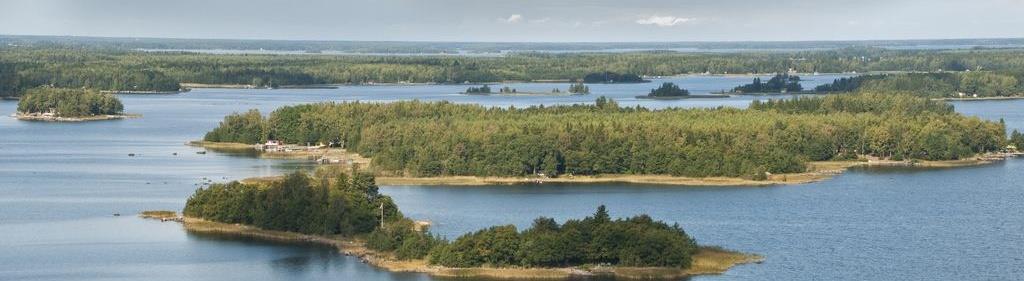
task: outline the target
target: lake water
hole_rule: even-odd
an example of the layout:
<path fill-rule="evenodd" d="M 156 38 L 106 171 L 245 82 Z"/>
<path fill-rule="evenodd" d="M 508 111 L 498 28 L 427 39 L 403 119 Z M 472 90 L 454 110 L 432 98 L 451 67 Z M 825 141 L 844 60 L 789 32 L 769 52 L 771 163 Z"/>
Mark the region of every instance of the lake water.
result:
<path fill-rule="evenodd" d="M 532 97 L 471 96 L 453 95 L 465 86 L 383 86 L 293 90 L 251 90 L 199 89 L 180 95 L 122 96 L 128 112 L 144 114 L 140 119 L 79 123 L 22 122 L 5 116 L 0 119 L 0 280 L 432 280 L 422 274 L 396 274 L 374 269 L 330 249 L 309 245 L 282 244 L 186 234 L 178 224 L 137 219 L 133 214 L 148 209 L 181 209 L 186 199 L 204 178 L 219 181 L 271 175 L 312 167 L 303 161 L 271 160 L 219 153 L 195 154 L 202 149 L 182 145 L 216 126 L 224 114 L 254 108 L 267 112 L 282 105 L 322 101 L 369 100 L 442 100 L 498 106 L 591 102 L 598 94 L 613 97 L 623 105 L 705 107 L 746 105 L 753 97 L 707 100 L 655 101 L 632 99 L 658 84 L 592 85 L 592 96 Z M 394 197 L 406 216 L 433 221 L 435 232 L 450 237 L 493 224 L 527 225 L 536 216 L 550 216 L 559 220 L 587 216 L 599 204 L 606 204 L 615 217 L 647 212 L 655 218 L 679 223 L 700 242 L 765 255 L 766 263 L 738 267 L 720 276 L 695 277 L 699 280 L 920 280 L 932 279 L 1019 280 L 1024 273 L 1024 161 L 1017 159 L 981 167 L 924 170 L 858 169 L 821 183 L 772 187 L 674 187 L 618 184 L 479 187 L 383 187 L 381 191 Z M 993 120 L 1004 118 L 1009 128 L 1024 129 L 1024 101 L 955 102 L 958 111 Z M 749 81 L 752 77 L 715 77 L 694 76 L 668 78 L 698 93 L 725 89 Z M 567 84 L 510 84 L 520 90 L 566 89 Z M 14 113 L 17 102 L 1 101 L 0 114 Z"/>

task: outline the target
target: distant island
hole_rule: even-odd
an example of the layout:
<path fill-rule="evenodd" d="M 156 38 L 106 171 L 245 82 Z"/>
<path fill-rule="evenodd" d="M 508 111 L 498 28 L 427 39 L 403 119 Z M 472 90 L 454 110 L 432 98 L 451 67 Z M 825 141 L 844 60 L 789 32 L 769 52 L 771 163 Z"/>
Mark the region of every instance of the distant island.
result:
<path fill-rule="evenodd" d="M 800 84 L 800 77 L 787 74 L 777 74 L 766 82 L 762 82 L 759 77 L 755 77 L 752 83 L 735 87 L 732 92 L 747 94 L 754 93 L 790 93 L 803 91 L 803 88 Z"/>
<path fill-rule="evenodd" d="M 583 79 L 583 83 L 643 83 L 650 82 L 649 80 L 645 80 L 638 75 L 632 74 L 623 74 L 612 72 L 599 72 L 597 73 L 592 73 L 585 75 Z"/>
<path fill-rule="evenodd" d="M 653 89 L 646 95 L 635 97 L 639 99 L 663 99 L 670 100 L 675 99 L 698 98 L 727 98 L 730 96 L 717 94 L 713 95 L 693 95 L 687 90 L 681 88 L 675 84 L 670 82 L 664 82 L 659 88 Z"/>
<path fill-rule="evenodd" d="M 736 265 L 761 261 L 763 257 L 699 245 L 678 225 L 671 225 L 642 214 L 625 219 L 612 219 L 604 206 L 599 206 L 593 215 L 560 223 L 545 217 L 536 218 L 530 228 L 520 231 L 513 225 L 496 226 L 463 235 L 450 242 L 432 235 L 427 222 L 417 222 L 403 216 L 391 198 L 379 193 L 373 176 L 362 173 L 352 173 L 320 169 L 313 177 L 299 171 L 271 181 L 218 183 L 198 190 L 188 199 L 181 218 L 169 211 L 146 211 L 139 216 L 167 221 L 182 221 L 189 232 L 225 234 L 273 240 L 313 242 L 336 246 L 347 255 L 357 256 L 364 262 L 392 271 L 419 272 L 448 277 L 548 278 L 563 279 L 575 276 L 604 275 L 629 278 L 677 278 L 705 274 L 719 274 Z"/>
<path fill-rule="evenodd" d="M 492 92 L 492 89 L 487 85 L 476 87 L 470 87 L 464 92 L 461 94 L 470 95 L 496 95 L 519 96 L 555 96 L 578 95 L 585 95 L 590 93 L 589 87 L 586 86 L 581 83 L 573 83 L 568 90 L 563 92 L 560 88 L 554 88 L 549 92 L 537 92 L 519 91 L 518 89 L 507 86 L 500 88 L 497 93 Z"/>
<path fill-rule="evenodd" d="M 94 90 L 49 88 L 48 87 L 29 89 L 20 99 L 17 110 L 16 117 L 21 120 L 56 121 L 68 122 L 119 119 L 133 116 L 124 114 L 124 107 L 121 101 L 114 95 L 100 92 Z"/>

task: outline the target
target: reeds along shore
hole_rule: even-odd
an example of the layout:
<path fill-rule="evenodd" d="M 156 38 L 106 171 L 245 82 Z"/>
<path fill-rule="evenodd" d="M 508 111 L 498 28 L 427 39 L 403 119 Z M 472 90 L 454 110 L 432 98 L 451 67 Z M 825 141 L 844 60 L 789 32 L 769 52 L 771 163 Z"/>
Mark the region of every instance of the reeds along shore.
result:
<path fill-rule="evenodd" d="M 584 266 L 561 268 L 525 268 L 519 267 L 497 268 L 486 267 L 472 268 L 453 268 L 431 265 L 424 260 L 398 260 L 388 253 L 382 253 L 367 249 L 361 240 L 334 236 L 307 235 L 289 232 L 265 230 L 245 225 L 212 222 L 197 218 L 185 217 L 181 221 L 188 232 L 198 234 L 210 234 L 236 236 L 282 242 L 314 243 L 334 247 L 345 255 L 357 257 L 364 263 L 393 272 L 416 272 L 442 277 L 476 277 L 506 279 L 565 279 L 575 276 L 605 275 L 629 279 L 675 279 L 698 275 L 720 274 L 737 265 L 752 263 L 759 263 L 765 259 L 761 256 L 736 252 L 714 247 L 701 247 L 693 257 L 693 263 L 689 269 L 651 267 Z M 168 216 L 168 211 L 145 212 L 140 216 L 155 219 Z M 169 212 L 176 217 L 177 213 Z"/>

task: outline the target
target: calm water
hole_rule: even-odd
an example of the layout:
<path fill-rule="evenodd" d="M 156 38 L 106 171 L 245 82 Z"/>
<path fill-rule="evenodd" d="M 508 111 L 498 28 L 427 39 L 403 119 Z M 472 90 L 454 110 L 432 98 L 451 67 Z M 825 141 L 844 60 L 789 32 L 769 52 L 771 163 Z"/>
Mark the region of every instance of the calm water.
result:
<path fill-rule="evenodd" d="M 591 97 L 473 97 L 452 95 L 464 86 L 396 86 L 346 87 L 330 90 L 198 90 L 182 95 L 122 97 L 129 112 L 145 115 L 140 119 L 73 124 L 26 122 L 0 116 L 0 250 L 0 280 L 431 280 L 420 274 L 394 274 L 373 269 L 329 249 L 308 245 L 290 245 L 189 235 L 178 224 L 139 220 L 132 215 L 145 209 L 179 209 L 203 178 L 219 181 L 280 173 L 311 166 L 301 161 L 268 160 L 219 153 L 195 154 L 202 149 L 183 146 L 184 142 L 199 138 L 227 113 L 259 107 L 265 113 L 281 105 L 321 101 L 422 99 L 504 106 L 588 102 L 598 95 L 612 96 L 624 104 L 658 108 L 668 106 L 745 106 L 752 97 L 713 100 L 639 101 L 631 98 L 657 84 L 593 85 Z M 739 267 L 719 276 L 693 278 L 700 280 L 866 280 L 914 279 L 1019 280 L 1024 276 L 1024 160 L 1013 160 L 988 166 L 945 170 L 856 170 L 823 183 L 765 188 L 689 188 L 612 184 L 563 186 L 469 187 L 384 187 L 383 192 L 394 197 L 408 216 L 434 221 L 434 232 L 450 237 L 488 225 L 512 223 L 522 227 L 541 214 L 561 219 L 586 216 L 599 204 L 606 204 L 617 217 L 647 212 L 656 218 L 679 223 L 701 242 L 766 255 L 766 263 Z M 956 102 L 960 112 L 994 120 L 1005 118 L 1008 127 L 1024 129 L 1024 101 Z M 751 77 L 678 77 L 672 79 L 697 93 L 725 89 L 747 81 Z M 520 90 L 566 88 L 566 84 L 512 84 Z M 17 103 L 3 100 L 0 113 L 11 114 Z"/>

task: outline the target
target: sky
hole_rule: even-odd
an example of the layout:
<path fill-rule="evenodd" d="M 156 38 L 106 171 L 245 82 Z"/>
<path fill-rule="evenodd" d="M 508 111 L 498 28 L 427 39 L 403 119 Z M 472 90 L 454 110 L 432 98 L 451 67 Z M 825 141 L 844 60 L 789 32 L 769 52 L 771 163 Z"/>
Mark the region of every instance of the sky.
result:
<path fill-rule="evenodd" d="M 600 42 L 665 41 L 770 41 L 995 38 L 1024 37 L 1024 0 L 785 0 L 777 1 L 701 0 L 459 0 L 310 0 L 306 1 L 260 0 L 0 0 L 0 35 L 57 35 L 125 37 L 387 41 Z"/>

